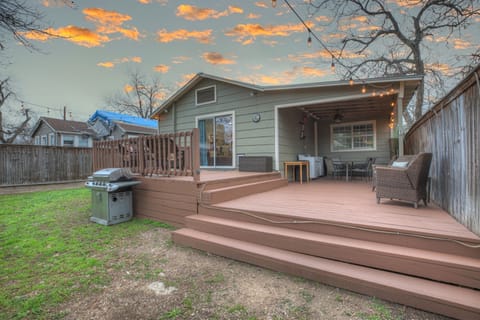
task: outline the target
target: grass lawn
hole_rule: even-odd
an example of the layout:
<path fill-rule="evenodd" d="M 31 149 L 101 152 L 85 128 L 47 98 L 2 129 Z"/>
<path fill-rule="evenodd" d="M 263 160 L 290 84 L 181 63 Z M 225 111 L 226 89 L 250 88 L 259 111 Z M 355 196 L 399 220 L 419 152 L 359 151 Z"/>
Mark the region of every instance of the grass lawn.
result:
<path fill-rule="evenodd" d="M 134 219 L 130 222 L 107 227 L 89 222 L 91 207 L 90 190 L 82 189 L 53 191 L 14 195 L 4 195 L 0 197 L 0 319 L 48 318 L 47 311 L 70 298 L 74 294 L 98 289 L 109 283 L 110 279 L 106 266 L 114 259 L 112 250 L 118 242 L 150 229 L 158 227 L 170 228 L 168 225 L 143 219 Z"/>

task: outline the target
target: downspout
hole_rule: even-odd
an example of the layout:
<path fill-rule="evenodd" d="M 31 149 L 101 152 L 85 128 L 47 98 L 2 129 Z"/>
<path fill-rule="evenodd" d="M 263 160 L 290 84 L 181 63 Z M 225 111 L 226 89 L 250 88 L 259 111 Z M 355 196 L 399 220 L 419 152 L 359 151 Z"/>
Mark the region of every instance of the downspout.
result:
<path fill-rule="evenodd" d="M 315 157 L 318 157 L 318 121 L 314 121 L 314 153 Z"/>

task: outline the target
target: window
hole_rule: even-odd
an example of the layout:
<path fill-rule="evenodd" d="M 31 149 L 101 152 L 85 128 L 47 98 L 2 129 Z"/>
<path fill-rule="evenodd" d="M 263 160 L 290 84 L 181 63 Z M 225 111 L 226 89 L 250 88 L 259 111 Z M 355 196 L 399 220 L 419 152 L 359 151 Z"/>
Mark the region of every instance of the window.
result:
<path fill-rule="evenodd" d="M 35 145 L 40 145 L 41 143 L 40 136 L 35 136 Z"/>
<path fill-rule="evenodd" d="M 62 141 L 62 145 L 65 146 L 74 146 L 74 137 L 72 136 L 65 135 L 64 137 L 63 135 Z"/>
<path fill-rule="evenodd" d="M 366 121 L 364 122 L 357 122 L 334 125 L 331 125 L 331 152 L 340 151 L 365 151 L 376 150 L 376 130 L 375 121 Z"/>
<path fill-rule="evenodd" d="M 55 134 L 53 133 L 49 133 L 49 145 L 54 146 L 56 144 L 55 139 Z"/>
<path fill-rule="evenodd" d="M 79 140 L 78 147 L 88 147 L 89 145 L 89 137 L 85 135 L 83 135 L 79 137 Z"/>
<path fill-rule="evenodd" d="M 197 89 L 195 92 L 195 96 L 196 102 L 195 100 L 196 105 L 201 105 L 216 102 L 216 86 L 209 86 L 211 87 L 206 87 Z"/>
<path fill-rule="evenodd" d="M 41 137 L 41 145 L 47 145 L 48 143 L 47 137 L 48 136 L 44 135 L 42 136 Z"/>

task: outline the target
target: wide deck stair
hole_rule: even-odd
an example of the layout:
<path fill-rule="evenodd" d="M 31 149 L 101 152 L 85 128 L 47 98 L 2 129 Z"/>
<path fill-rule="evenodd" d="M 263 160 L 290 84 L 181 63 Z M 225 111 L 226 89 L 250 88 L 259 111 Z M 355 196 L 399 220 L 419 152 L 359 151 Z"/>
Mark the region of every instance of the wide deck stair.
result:
<path fill-rule="evenodd" d="M 277 188 L 285 186 L 289 183 L 287 180 L 282 178 L 279 172 L 273 172 L 271 173 L 265 173 L 254 175 L 214 181 L 206 183 L 200 194 L 200 198 L 199 202 L 205 204 L 209 205 L 231 200 L 252 194 L 268 191 Z"/>
<path fill-rule="evenodd" d="M 480 319 L 480 242 L 472 244 L 471 239 L 447 239 L 439 235 L 411 233 L 400 230 L 390 230 L 350 224 L 339 224 L 321 220 L 300 221 L 294 216 L 288 217 L 271 213 L 235 210 L 211 204 L 231 196 L 222 194 L 234 186 L 217 185 L 204 188 L 202 199 L 209 199 L 199 205 L 199 214 L 186 217 L 186 228 L 173 232 L 173 240 L 177 243 L 256 265 L 318 281 L 327 284 L 460 319 Z M 241 195 L 240 189 L 250 191 L 245 185 L 260 183 L 246 180 L 234 195 Z M 211 196 L 204 197 L 209 191 Z"/>

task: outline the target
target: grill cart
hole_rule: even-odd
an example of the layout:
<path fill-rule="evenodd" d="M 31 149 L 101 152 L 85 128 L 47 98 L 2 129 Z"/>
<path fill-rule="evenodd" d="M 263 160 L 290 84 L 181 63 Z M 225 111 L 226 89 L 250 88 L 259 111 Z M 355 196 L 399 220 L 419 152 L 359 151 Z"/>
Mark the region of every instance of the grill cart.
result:
<path fill-rule="evenodd" d="M 127 221 L 131 219 L 133 215 L 132 202 L 132 187 L 142 182 L 133 180 L 132 174 L 130 170 L 125 168 L 107 168 L 95 172 L 90 176 L 85 184 L 86 187 L 92 190 L 92 212 L 91 221 L 104 225 L 111 225 Z"/>

